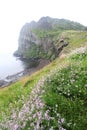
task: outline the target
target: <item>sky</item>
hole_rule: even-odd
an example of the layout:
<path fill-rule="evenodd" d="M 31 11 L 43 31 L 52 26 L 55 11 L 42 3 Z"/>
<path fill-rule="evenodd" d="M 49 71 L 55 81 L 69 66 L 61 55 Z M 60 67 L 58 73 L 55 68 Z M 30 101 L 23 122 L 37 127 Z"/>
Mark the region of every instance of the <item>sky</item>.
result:
<path fill-rule="evenodd" d="M 13 52 L 17 49 L 18 45 L 18 41 L 19 33 L 22 27 L 26 22 L 30 22 L 33 20 L 38 21 L 41 17 L 45 16 L 49 16 L 55 18 L 62 18 L 67 19 L 78 22 L 86 26 L 87 26 L 87 19 L 86 15 L 87 11 L 87 0 L 0 0 L 0 53 Z"/>

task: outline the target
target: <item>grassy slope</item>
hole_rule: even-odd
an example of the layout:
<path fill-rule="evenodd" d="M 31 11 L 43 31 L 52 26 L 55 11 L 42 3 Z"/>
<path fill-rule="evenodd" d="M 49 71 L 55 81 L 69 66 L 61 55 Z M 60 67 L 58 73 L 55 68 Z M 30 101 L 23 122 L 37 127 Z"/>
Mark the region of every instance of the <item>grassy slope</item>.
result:
<path fill-rule="evenodd" d="M 64 53 L 71 53 L 69 52 L 77 48 L 82 47 L 87 45 L 87 32 L 83 31 L 77 31 L 69 30 L 71 31 L 66 31 L 61 34 L 61 36 L 67 40 L 68 40 L 69 44 L 70 42 L 69 46 L 66 46 L 68 47 L 64 49 L 63 52 Z"/>
<path fill-rule="evenodd" d="M 52 76 L 51 79 L 53 83 L 53 86 L 54 90 L 51 91 L 48 86 L 50 86 L 50 82 L 46 82 L 47 92 L 44 98 L 45 103 L 52 108 L 51 114 L 56 115 L 54 114 L 53 109 L 57 102 L 60 106 L 58 110 L 56 111 L 59 112 L 61 114 L 62 118 L 66 118 L 66 122 L 70 123 L 75 122 L 76 119 L 78 119 L 77 123 L 77 127 L 76 129 L 80 130 L 80 129 L 82 130 L 83 124 L 87 126 L 86 121 L 87 111 L 86 106 L 87 108 L 87 104 L 83 105 L 82 103 L 87 103 L 87 102 L 84 102 L 84 100 L 87 100 L 85 96 L 87 96 L 87 88 L 85 91 L 80 85 L 80 88 L 76 89 L 74 88 L 73 90 L 72 86 L 66 87 L 63 86 L 68 86 L 67 85 L 67 83 L 69 84 L 70 77 L 69 76 L 72 70 L 73 73 L 75 69 L 75 75 L 77 71 L 83 75 L 80 75 L 80 79 L 77 78 L 78 82 L 78 84 L 81 84 L 82 80 L 81 81 L 81 76 L 84 76 L 85 78 L 83 86 L 87 85 L 86 80 L 86 73 L 85 73 L 87 70 L 87 65 L 86 61 L 87 59 L 87 55 L 83 58 L 85 59 L 81 61 L 81 67 L 82 68 L 78 69 L 78 63 L 79 63 L 81 59 L 75 57 L 75 60 L 65 57 L 57 59 L 54 61 L 49 65 L 43 69 L 35 73 L 31 76 L 30 77 L 26 77 L 22 79 L 16 83 L 9 86 L 10 87 L 2 88 L 0 90 L 0 115 L 4 112 L 8 115 L 10 115 L 13 107 L 14 108 L 16 109 L 16 108 L 20 109 L 28 97 L 35 85 L 41 78 L 43 76 L 50 74 L 55 71 L 55 75 Z M 62 53 L 65 54 L 70 53 L 72 50 L 82 46 L 87 46 L 87 32 L 68 31 L 63 32 L 58 38 L 61 37 L 69 40 L 70 45 L 64 49 Z M 73 97 L 78 95 L 77 94 L 79 89 L 80 96 L 78 96 L 79 98 L 76 97 L 75 102 L 74 100 L 74 103 L 72 98 L 72 102 L 68 96 L 67 98 L 67 94 L 64 96 L 64 92 L 67 93 L 68 90 L 70 91 L 73 96 Z M 54 94 L 56 91 L 59 81 L 57 81 L 58 77 L 61 82 L 62 84 L 62 80 L 65 76 L 66 77 L 62 85 L 60 83 L 59 86 L 60 90 L 57 90 L 57 95 L 56 97 L 56 93 Z M 56 122 L 53 122 L 54 129 L 57 129 Z M 58 72 L 60 68 L 64 68 L 66 65 L 66 68 L 61 70 L 59 74 L 58 73 Z M 72 119 L 73 115 L 75 112 L 77 115 L 76 114 L 73 121 Z M 75 130 L 73 126 L 74 125 L 70 125 L 71 129 Z M 83 121 L 83 123 L 81 126 L 79 125 L 80 124 L 82 119 Z M 67 115 L 66 113 L 68 112 L 68 117 L 65 116 Z M 80 114 L 77 114 L 77 113 L 79 110 Z M 62 124 L 66 126 L 64 127 L 67 127 L 66 124 Z M 64 87 L 61 90 L 61 87 L 62 86 Z M 86 126 L 84 128 L 84 130 L 86 130 Z M 0 116 L 1 119 L 4 117 Z M 77 72 L 77 76 L 79 76 L 78 74 Z M 61 91 L 61 96 L 60 94 L 60 91 Z M 55 120 L 57 117 L 55 116 Z M 78 122 L 79 120 L 80 122 L 78 124 Z M 83 96 L 83 97 L 81 96 L 82 94 Z M 52 100 L 52 101 L 50 100 L 51 98 Z M 82 111 L 83 109 L 84 111 L 84 112 Z M 84 74 L 83 72 L 84 69 Z M 63 75 L 60 74 L 62 73 Z M 56 84 L 57 84 L 57 86 L 55 85 Z M 83 119 L 84 116 L 84 121 Z M 68 121 L 70 120 L 71 122 Z M 74 108 L 73 106 L 74 104 Z M 81 110 L 80 108 L 81 106 Z"/>
<path fill-rule="evenodd" d="M 86 130 L 87 126 L 87 50 L 86 52 L 82 54 L 78 54 L 70 57 L 68 60 L 70 60 L 70 63 L 65 67 L 60 70 L 56 69 L 56 73 L 54 73 L 49 77 L 47 79 L 44 86 L 45 86 L 46 92 L 44 96 L 44 100 L 46 105 L 46 109 L 50 110 L 50 116 L 55 118 L 53 122 L 52 120 L 50 125 L 56 130 L 58 129 L 58 125 L 60 125 L 67 130 Z M 60 116 L 59 117 L 58 112 L 60 115 Z M 60 123 L 59 121 L 58 123 L 59 120 L 60 118 Z M 60 117 L 61 115 L 61 120 Z"/>

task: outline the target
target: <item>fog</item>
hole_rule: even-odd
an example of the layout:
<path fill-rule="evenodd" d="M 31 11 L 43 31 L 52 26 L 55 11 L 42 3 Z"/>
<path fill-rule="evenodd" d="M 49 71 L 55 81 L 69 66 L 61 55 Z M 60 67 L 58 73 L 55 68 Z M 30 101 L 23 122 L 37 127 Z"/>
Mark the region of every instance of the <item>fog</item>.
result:
<path fill-rule="evenodd" d="M 38 21 L 40 17 L 45 16 L 49 16 L 55 18 L 63 18 L 68 19 L 79 22 L 80 23 L 84 25 L 87 25 L 87 21 L 86 14 L 87 10 L 86 6 L 87 4 L 87 0 L 51 0 L 6 0 L 0 0 L 0 53 L 14 52 L 17 49 L 18 45 L 18 41 L 19 33 L 23 25 L 27 22 L 29 22 L 33 20 Z"/>

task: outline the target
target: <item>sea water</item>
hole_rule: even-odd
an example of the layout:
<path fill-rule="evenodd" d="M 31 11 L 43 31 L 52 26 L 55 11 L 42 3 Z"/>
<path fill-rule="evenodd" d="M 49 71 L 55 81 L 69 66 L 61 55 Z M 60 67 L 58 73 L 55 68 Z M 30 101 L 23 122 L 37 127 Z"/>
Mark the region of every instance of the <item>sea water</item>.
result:
<path fill-rule="evenodd" d="M 24 70 L 24 66 L 23 62 L 18 59 L 19 58 L 14 57 L 12 53 L 0 53 L 0 80 L 6 78 L 7 76 L 15 74 Z"/>

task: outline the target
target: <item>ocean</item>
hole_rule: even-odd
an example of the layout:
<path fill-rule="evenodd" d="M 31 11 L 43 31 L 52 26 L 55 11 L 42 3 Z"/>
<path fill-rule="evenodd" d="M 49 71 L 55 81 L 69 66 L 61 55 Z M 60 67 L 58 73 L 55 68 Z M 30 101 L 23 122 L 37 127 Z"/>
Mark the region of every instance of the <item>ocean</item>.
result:
<path fill-rule="evenodd" d="M 12 53 L 1 53 L 0 56 L 0 80 L 3 79 L 5 79 L 7 76 L 15 74 L 24 70 L 25 67 L 24 66 L 23 62 L 21 61 L 16 57 L 14 57 Z"/>

